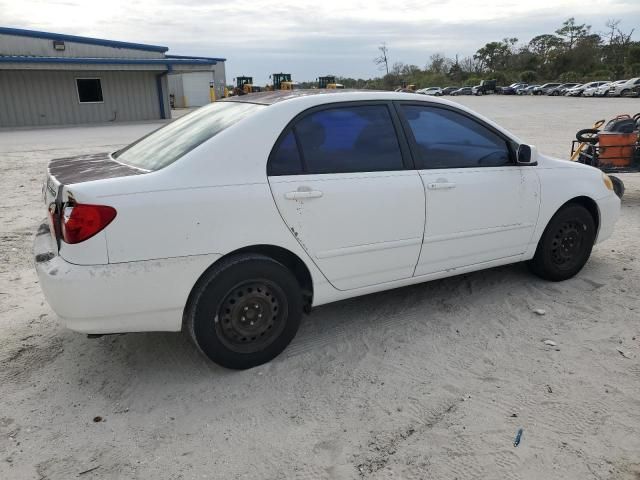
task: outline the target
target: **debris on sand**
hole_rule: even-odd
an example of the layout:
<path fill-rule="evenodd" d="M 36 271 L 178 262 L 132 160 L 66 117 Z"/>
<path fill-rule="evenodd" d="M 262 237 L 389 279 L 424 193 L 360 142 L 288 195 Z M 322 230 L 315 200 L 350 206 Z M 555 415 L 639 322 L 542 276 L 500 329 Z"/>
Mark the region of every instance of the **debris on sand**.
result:
<path fill-rule="evenodd" d="M 91 468 L 78 473 L 78 476 L 80 476 L 94 471 L 101 467 L 101 465 L 97 465 L 97 466 Z"/>
<path fill-rule="evenodd" d="M 523 432 L 523 428 L 520 428 L 517 432 L 516 436 L 514 440 L 513 446 L 516 447 L 520 444 Z"/>
<path fill-rule="evenodd" d="M 625 358 L 630 359 L 632 358 L 632 356 L 629 352 L 625 352 L 625 351 L 619 348 L 617 350 L 620 354 L 622 356 Z"/>
<path fill-rule="evenodd" d="M 547 339 L 548 340 L 544 340 L 543 344 L 544 342 L 545 345 L 552 346 L 552 347 L 557 345 L 556 342 Z"/>
<path fill-rule="evenodd" d="M 542 309 L 534 309 L 533 312 L 538 315 L 542 316 L 546 314 L 546 310 Z"/>

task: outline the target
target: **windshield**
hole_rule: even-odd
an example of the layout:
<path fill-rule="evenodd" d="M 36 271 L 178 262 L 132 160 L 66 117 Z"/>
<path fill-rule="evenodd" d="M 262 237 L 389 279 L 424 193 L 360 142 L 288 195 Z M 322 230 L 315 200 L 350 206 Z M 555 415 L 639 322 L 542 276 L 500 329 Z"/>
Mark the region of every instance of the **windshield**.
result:
<path fill-rule="evenodd" d="M 174 162 L 187 153 L 214 136 L 257 110 L 266 106 L 241 102 L 215 102 L 196 110 L 166 125 L 113 154 L 113 158 L 124 164 L 150 171 L 158 170 Z"/>

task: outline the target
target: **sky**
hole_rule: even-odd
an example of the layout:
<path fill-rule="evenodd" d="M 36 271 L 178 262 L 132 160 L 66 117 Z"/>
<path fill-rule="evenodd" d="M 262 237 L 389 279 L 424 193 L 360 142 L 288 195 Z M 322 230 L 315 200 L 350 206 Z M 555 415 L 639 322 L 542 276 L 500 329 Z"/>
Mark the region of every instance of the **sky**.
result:
<path fill-rule="evenodd" d="M 311 81 L 322 75 L 331 74 L 347 77 L 371 78 L 382 74 L 372 60 L 378 55 L 377 48 L 383 42 L 388 46 L 390 63 L 400 62 L 425 66 L 433 53 L 464 57 L 472 54 L 487 42 L 515 36 L 524 44 L 538 34 L 554 32 L 568 17 L 574 16 L 578 22 L 590 24 L 594 32 L 604 32 L 606 19 L 620 19 L 622 29 L 627 32 L 637 27 L 633 37 L 640 41 L 640 0 L 409 0 L 405 1 L 373 0 L 323 0 L 311 2 L 284 0 L 215 1 L 188 0 L 0 0 L 0 26 L 29 29 L 168 46 L 171 54 L 196 55 L 227 58 L 227 82 L 240 75 L 253 76 L 256 85 L 267 84 L 270 73 L 291 72 L 295 81 Z"/>

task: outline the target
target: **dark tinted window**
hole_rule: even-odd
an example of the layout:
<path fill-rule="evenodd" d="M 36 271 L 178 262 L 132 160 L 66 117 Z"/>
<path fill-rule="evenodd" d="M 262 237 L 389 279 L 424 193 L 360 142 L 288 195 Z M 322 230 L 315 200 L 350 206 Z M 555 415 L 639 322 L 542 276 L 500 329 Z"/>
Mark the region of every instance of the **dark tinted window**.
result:
<path fill-rule="evenodd" d="M 334 108 L 315 112 L 303 118 L 294 127 L 298 138 L 307 174 L 397 170 L 403 169 L 402 157 L 397 137 L 388 108 L 384 105 L 368 105 Z"/>
<path fill-rule="evenodd" d="M 415 138 L 418 150 L 418 156 L 417 160 L 419 168 L 449 168 L 502 166 L 510 163 L 510 156 L 506 141 L 498 135 L 479 123 L 461 114 L 446 109 L 429 107 L 403 105 L 402 109 Z"/>
<path fill-rule="evenodd" d="M 299 152 L 296 143 L 293 131 L 290 131 L 283 139 L 272 154 L 269 162 L 268 175 L 272 175 L 276 176 L 283 175 L 295 175 L 303 173 Z"/>
<path fill-rule="evenodd" d="M 82 103 L 86 103 L 103 102 L 103 97 L 101 85 L 101 80 L 98 78 L 93 78 L 89 79 L 76 79 L 79 101 Z"/>

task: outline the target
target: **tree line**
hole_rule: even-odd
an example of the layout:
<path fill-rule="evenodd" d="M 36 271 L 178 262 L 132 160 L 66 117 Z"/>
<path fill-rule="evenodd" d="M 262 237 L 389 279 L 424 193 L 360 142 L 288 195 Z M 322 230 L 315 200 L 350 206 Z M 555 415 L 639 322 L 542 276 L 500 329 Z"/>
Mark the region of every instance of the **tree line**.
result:
<path fill-rule="evenodd" d="M 405 82 L 419 86 L 476 85 L 483 79 L 496 79 L 499 85 L 507 85 L 514 82 L 541 83 L 554 81 L 563 82 L 582 82 L 598 80 L 616 80 L 640 75 L 640 42 L 631 40 L 634 30 L 623 31 L 620 20 L 607 20 L 605 30 L 599 33 L 593 31 L 590 25 L 580 24 L 572 17 L 563 22 L 555 32 L 537 35 L 526 43 L 520 43 L 518 38 L 513 37 L 487 43 L 470 56 L 450 58 L 440 53 L 432 54 L 424 68 L 416 65 L 399 62 L 391 63 L 390 50 L 385 43 L 378 46 L 379 54 L 373 61 L 384 75 L 370 79 L 359 79 L 339 77 L 338 81 L 348 88 L 392 89 Z"/>

